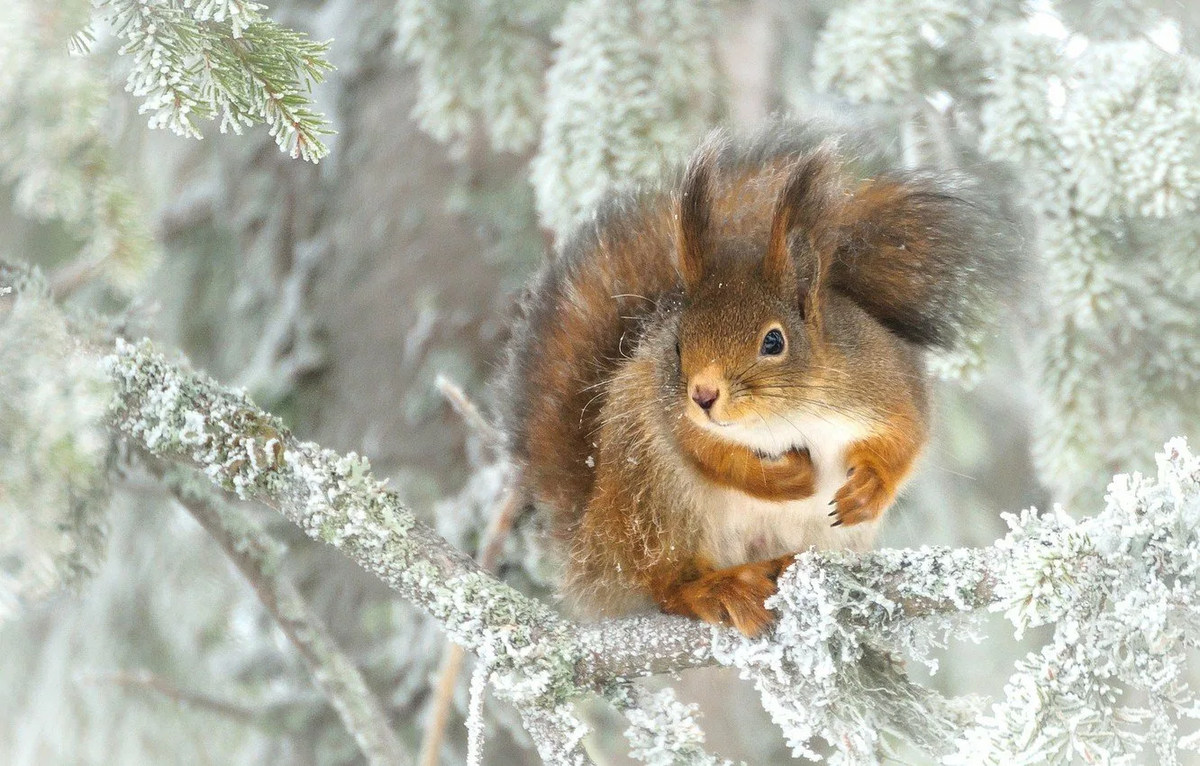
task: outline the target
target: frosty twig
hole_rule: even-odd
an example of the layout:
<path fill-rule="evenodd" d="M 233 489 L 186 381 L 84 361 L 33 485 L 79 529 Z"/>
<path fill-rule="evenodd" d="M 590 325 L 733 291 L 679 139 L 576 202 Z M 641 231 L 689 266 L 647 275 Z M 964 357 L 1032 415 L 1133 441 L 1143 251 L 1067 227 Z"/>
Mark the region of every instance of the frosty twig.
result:
<path fill-rule="evenodd" d="M 411 757 L 390 728 L 384 708 L 353 662 L 339 647 L 323 622 L 313 613 L 293 585 L 278 572 L 280 552 L 275 544 L 243 516 L 232 513 L 210 495 L 174 472 L 164 479 L 173 496 L 213 538 L 250 584 L 264 606 L 293 645 L 310 673 L 314 683 L 325 695 L 371 766 L 394 766 L 411 762 Z"/>

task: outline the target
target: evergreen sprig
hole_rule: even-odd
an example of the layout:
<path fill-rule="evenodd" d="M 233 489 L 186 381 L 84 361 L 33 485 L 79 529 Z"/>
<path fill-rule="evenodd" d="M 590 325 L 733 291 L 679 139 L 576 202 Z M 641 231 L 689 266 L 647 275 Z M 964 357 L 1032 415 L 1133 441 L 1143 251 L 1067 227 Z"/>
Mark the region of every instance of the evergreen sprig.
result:
<path fill-rule="evenodd" d="M 179 135 L 202 138 L 196 121 L 220 118 L 220 130 L 240 133 L 244 127 L 265 123 L 281 149 L 291 156 L 316 163 L 329 152 L 320 137 L 332 133 L 325 116 L 313 109 L 311 91 L 333 67 L 325 57 L 330 43 L 311 40 L 306 34 L 288 29 L 261 15 L 264 5 L 242 0 L 100 0 L 99 8 L 124 43 L 120 51 L 134 62 L 125 89 L 143 101 L 140 111 L 150 115 L 150 127 L 167 128 Z"/>

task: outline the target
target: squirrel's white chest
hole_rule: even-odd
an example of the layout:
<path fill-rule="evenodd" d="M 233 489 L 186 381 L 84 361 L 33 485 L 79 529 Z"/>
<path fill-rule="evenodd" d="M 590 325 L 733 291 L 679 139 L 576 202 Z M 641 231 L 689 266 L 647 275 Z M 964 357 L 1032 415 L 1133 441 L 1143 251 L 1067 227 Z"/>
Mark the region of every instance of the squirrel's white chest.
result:
<path fill-rule="evenodd" d="M 697 499 L 705 524 L 704 531 L 707 553 L 718 567 L 732 566 L 814 548 L 864 550 L 871 546 L 878 526 L 875 522 L 846 527 L 832 527 L 830 500 L 846 480 L 845 455 L 848 445 L 864 437 L 867 431 L 855 421 L 799 415 L 785 422 L 771 422 L 754 429 L 744 428 L 731 434 L 738 441 L 766 453 L 779 454 L 794 447 L 807 447 L 816 473 L 816 491 L 812 497 L 791 501 L 773 501 L 756 498 L 735 489 L 709 484 Z"/>

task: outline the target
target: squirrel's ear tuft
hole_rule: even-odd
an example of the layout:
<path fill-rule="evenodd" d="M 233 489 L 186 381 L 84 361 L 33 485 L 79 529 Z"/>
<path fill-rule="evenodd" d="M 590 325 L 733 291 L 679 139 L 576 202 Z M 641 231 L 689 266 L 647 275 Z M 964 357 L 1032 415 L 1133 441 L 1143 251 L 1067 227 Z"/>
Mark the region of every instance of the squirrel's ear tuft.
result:
<path fill-rule="evenodd" d="M 686 290 L 690 292 L 700 284 L 704 274 L 704 261 L 709 233 L 712 204 L 712 191 L 718 156 L 729 140 L 721 130 L 710 135 L 689 159 L 677 202 L 676 227 L 676 245 L 678 266 Z"/>
<path fill-rule="evenodd" d="M 911 342 L 932 346 L 952 347 L 967 329 L 983 323 L 1004 285 L 1013 288 L 1021 254 L 1013 223 L 1000 216 L 986 198 L 964 180 L 956 177 L 898 173 L 874 178 L 861 184 L 844 207 L 839 236 L 840 242 L 830 281 L 892 331 Z"/>
<path fill-rule="evenodd" d="M 823 146 L 799 159 L 792 165 L 777 199 L 773 215 L 766 254 L 762 263 L 763 276 L 770 283 L 786 287 L 798 284 L 797 267 L 791 253 L 790 238 L 793 231 L 800 231 L 806 244 L 803 262 L 807 264 L 809 274 L 799 276 L 799 282 L 807 283 L 804 311 L 807 316 L 818 322 L 821 289 L 835 245 L 836 222 L 839 217 L 838 170 L 831 148 Z"/>

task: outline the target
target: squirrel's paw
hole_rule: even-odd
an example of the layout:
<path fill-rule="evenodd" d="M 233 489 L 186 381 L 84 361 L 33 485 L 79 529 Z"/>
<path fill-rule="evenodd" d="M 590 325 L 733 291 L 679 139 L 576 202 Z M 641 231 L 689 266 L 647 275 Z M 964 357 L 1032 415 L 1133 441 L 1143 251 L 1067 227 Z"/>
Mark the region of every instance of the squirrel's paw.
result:
<path fill-rule="evenodd" d="M 810 497 L 815 493 L 817 473 L 808 449 L 792 449 L 776 460 L 761 460 L 760 472 L 769 490 L 782 499 L 802 499 Z"/>
<path fill-rule="evenodd" d="M 885 480 L 876 469 L 870 466 L 852 466 L 848 472 L 848 479 L 837 492 L 830 504 L 836 507 L 829 515 L 837 517 L 831 526 L 852 525 L 877 519 L 891 504 L 895 497 L 894 484 Z"/>
<path fill-rule="evenodd" d="M 685 583 L 680 587 L 679 598 L 689 613 L 707 622 L 734 627 L 748 637 L 754 637 L 760 634 L 776 620 L 774 614 L 764 606 L 765 600 L 776 591 L 776 581 L 781 571 L 792 562 L 792 556 L 750 563 L 711 572 L 696 580 Z"/>

